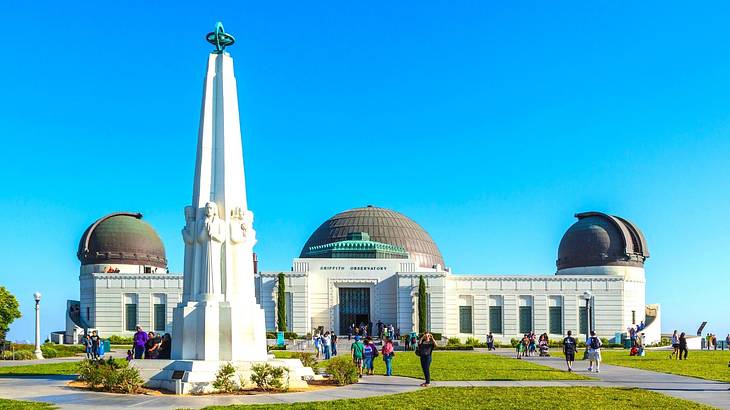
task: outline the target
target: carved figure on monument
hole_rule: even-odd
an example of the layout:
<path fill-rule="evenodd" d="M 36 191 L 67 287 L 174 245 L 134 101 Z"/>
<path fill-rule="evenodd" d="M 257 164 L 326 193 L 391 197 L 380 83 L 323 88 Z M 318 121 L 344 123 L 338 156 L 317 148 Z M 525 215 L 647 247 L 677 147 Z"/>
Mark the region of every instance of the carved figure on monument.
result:
<path fill-rule="evenodd" d="M 185 251 L 183 287 L 183 302 L 189 301 L 195 290 L 191 289 L 193 270 L 194 253 L 193 255 L 195 240 L 195 226 L 196 222 L 195 217 L 195 208 L 191 206 L 186 206 L 184 210 L 186 223 L 182 230 L 182 234 L 185 245 Z"/>
<path fill-rule="evenodd" d="M 218 206 L 213 202 L 207 202 L 205 206 L 206 217 L 201 225 L 197 238 L 199 245 L 199 249 L 203 257 L 200 277 L 202 278 L 202 287 L 200 293 L 205 294 L 222 294 L 222 280 L 221 276 L 222 266 L 222 262 L 221 253 L 223 244 L 226 240 L 225 223 L 218 215 Z"/>

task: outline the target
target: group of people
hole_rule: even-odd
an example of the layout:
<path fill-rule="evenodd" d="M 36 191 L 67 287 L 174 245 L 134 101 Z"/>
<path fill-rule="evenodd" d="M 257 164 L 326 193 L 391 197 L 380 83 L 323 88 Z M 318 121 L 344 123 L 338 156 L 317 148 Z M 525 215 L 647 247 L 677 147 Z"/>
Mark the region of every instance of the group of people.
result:
<path fill-rule="evenodd" d="M 590 335 L 586 341 L 587 355 L 589 362 L 588 372 L 600 372 L 601 352 L 602 343 L 600 339 L 596 334 L 595 331 L 590 331 Z M 575 355 L 578 350 L 577 340 L 572 335 L 572 331 L 568 330 L 567 335 L 563 340 L 563 353 L 565 357 L 568 372 L 572 372 L 575 359 Z"/>
<path fill-rule="evenodd" d="M 136 326 L 136 331 L 133 337 L 133 348 L 127 351 L 127 360 L 138 359 L 170 359 L 171 351 L 171 337 L 169 333 L 162 335 L 151 332 L 145 332 L 140 326 Z"/>
<path fill-rule="evenodd" d="M 539 351 L 540 356 L 549 356 L 548 352 L 549 350 L 549 339 L 547 333 L 540 334 L 539 339 L 533 331 L 524 334 L 517 344 L 516 349 L 518 359 L 522 357 L 533 356 Z M 491 331 L 487 337 L 487 345 L 489 350 L 494 350 L 494 340 Z M 490 344 L 490 337 L 491 339 L 491 347 Z"/>
<path fill-rule="evenodd" d="M 705 346 L 707 350 L 717 350 L 718 346 L 717 336 L 711 333 L 708 333 L 705 338 L 706 342 Z M 725 348 L 730 348 L 730 334 L 728 334 L 725 339 Z"/>
<path fill-rule="evenodd" d="M 96 360 L 104 356 L 103 348 L 101 343 L 101 339 L 98 334 L 96 330 L 93 330 L 90 336 L 88 333 L 83 335 L 82 342 L 83 346 L 84 344 L 86 357 L 88 359 Z"/>
<path fill-rule="evenodd" d="M 686 336 L 685 332 L 681 332 L 678 336 L 678 331 L 675 329 L 671 337 L 671 345 L 673 349 L 672 353 L 669 356 L 670 359 L 687 360 L 688 353 Z"/>
<path fill-rule="evenodd" d="M 359 377 L 374 374 L 374 361 L 378 356 L 382 356 L 386 369 L 386 376 L 391 376 L 393 369 L 393 361 L 395 354 L 392 338 L 388 335 L 384 335 L 382 341 L 382 345 L 379 351 L 372 337 L 368 336 L 362 339 L 360 335 L 355 335 L 350 349 L 353 362 L 357 367 Z M 415 354 L 420 357 L 420 361 L 425 381 L 420 385 L 427 388 L 431 383 L 430 368 L 435 342 L 432 336 L 429 332 L 425 332 L 418 341 L 415 348 Z"/>
<path fill-rule="evenodd" d="M 318 359 L 322 357 L 326 360 L 328 360 L 333 356 L 337 356 L 337 334 L 333 331 L 326 331 L 322 333 L 318 332 L 313 333 L 312 339 L 316 352 L 316 356 Z"/>

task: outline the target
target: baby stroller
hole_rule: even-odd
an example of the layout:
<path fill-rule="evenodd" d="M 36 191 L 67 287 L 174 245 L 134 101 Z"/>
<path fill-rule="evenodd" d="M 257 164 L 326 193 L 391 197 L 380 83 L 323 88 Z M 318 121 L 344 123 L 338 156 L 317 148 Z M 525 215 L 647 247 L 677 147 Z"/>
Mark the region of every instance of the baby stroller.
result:
<path fill-rule="evenodd" d="M 549 347 L 547 341 L 542 341 L 538 342 L 539 356 L 542 357 L 548 357 L 550 356 L 549 351 Z"/>

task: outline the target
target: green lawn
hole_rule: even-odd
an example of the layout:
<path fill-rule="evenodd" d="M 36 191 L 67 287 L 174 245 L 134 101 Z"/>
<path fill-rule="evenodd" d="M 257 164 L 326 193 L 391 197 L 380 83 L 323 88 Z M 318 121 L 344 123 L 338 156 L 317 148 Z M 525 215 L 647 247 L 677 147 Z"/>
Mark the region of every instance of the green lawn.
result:
<path fill-rule="evenodd" d="M 78 370 L 78 362 L 65 362 L 61 363 L 51 363 L 4 367 L 0 367 L 0 376 L 19 375 L 66 375 L 77 374 Z"/>
<path fill-rule="evenodd" d="M 461 380 L 585 380 L 587 377 L 554 369 L 524 360 L 520 360 L 484 353 L 437 351 L 433 353 L 433 359 L 431 367 L 431 376 L 434 381 Z M 423 378 L 419 357 L 410 352 L 397 352 L 393 362 L 393 375 L 417 378 Z M 385 364 L 380 356 L 375 359 L 375 374 L 385 374 Z M 282 358 L 291 356 L 291 352 L 280 351 L 274 354 Z M 320 366 L 324 368 L 327 362 L 321 362 Z"/>
<path fill-rule="evenodd" d="M 4 399 L 0 399 L 0 410 L 47 410 L 56 409 L 57 407 L 53 405 L 46 403 L 39 402 L 21 401 Z"/>
<path fill-rule="evenodd" d="M 320 409 L 354 410 L 369 409 L 447 409 L 552 409 L 570 408 L 579 409 L 648 409 L 710 409 L 710 407 L 648 391 L 636 389 L 579 387 L 543 387 L 539 388 L 513 387 L 479 387 L 453 388 L 439 387 L 419 390 L 415 392 L 360 399 L 350 399 L 322 402 L 294 403 L 296 404 L 211 406 L 204 410 L 241 409 L 252 410 L 305 409 L 311 410 Z"/>
<path fill-rule="evenodd" d="M 607 350 L 602 352 L 602 356 L 604 363 L 608 364 L 631 367 L 660 372 L 700 378 L 726 382 L 730 382 L 730 369 L 728 365 L 730 358 L 730 351 L 690 351 L 687 360 L 668 359 L 670 351 L 647 350 L 645 357 L 631 357 L 627 350 Z"/>

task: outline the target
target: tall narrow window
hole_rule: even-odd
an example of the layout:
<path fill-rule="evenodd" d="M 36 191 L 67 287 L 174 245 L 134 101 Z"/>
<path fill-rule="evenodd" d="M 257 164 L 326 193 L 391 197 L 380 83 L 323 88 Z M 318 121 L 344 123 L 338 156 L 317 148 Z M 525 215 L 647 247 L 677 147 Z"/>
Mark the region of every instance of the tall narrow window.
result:
<path fill-rule="evenodd" d="M 286 304 L 285 302 L 286 308 L 286 312 L 287 330 L 292 332 L 294 326 L 293 319 L 293 298 L 291 292 L 286 292 L 285 294 Z"/>
<path fill-rule="evenodd" d="M 562 296 L 550 296 L 549 301 L 549 334 L 558 334 L 562 335 L 563 331 Z"/>
<path fill-rule="evenodd" d="M 636 325 L 636 311 L 634 310 L 632 310 L 632 324 Z"/>
<path fill-rule="evenodd" d="M 503 300 L 501 296 L 490 296 L 489 317 L 489 332 L 496 334 L 503 334 Z"/>
<path fill-rule="evenodd" d="M 587 334 L 588 332 L 588 324 L 587 309 L 585 306 L 581 306 L 580 308 L 579 306 L 579 330 L 580 334 Z"/>
<path fill-rule="evenodd" d="M 472 306 L 459 306 L 459 333 L 464 333 L 468 334 L 473 333 L 472 324 Z"/>
<path fill-rule="evenodd" d="M 129 304 L 125 304 L 125 310 L 126 324 L 125 329 L 128 331 L 135 331 L 136 326 L 137 322 L 137 305 L 132 303 L 127 303 Z"/>
<path fill-rule="evenodd" d="M 166 294 L 153 294 L 153 327 L 155 331 L 164 332 L 166 325 L 167 321 L 166 312 Z"/>
<path fill-rule="evenodd" d="M 519 329 L 520 333 L 527 333 L 533 331 L 533 322 L 532 301 L 532 297 L 528 296 L 520 297 L 519 304 Z"/>
<path fill-rule="evenodd" d="M 137 304 L 138 298 L 136 294 L 124 294 L 124 318 L 125 330 L 130 331 L 135 331 L 137 323 L 138 318 L 137 309 Z"/>

